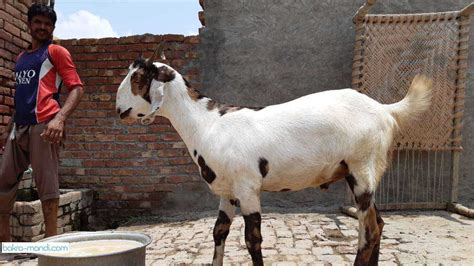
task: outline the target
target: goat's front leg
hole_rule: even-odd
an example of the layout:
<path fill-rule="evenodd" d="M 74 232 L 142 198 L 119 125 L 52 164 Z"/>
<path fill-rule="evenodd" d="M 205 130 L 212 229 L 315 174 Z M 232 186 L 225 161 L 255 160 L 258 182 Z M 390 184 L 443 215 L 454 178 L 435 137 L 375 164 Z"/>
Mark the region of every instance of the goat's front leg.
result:
<path fill-rule="evenodd" d="M 261 213 L 260 196 L 258 192 L 252 191 L 247 191 L 238 195 L 240 206 L 242 214 L 244 218 L 245 224 L 245 239 L 247 248 L 250 254 L 252 259 L 253 265 L 263 265 L 263 262 L 261 246 L 262 241 L 261 228 Z"/>
<path fill-rule="evenodd" d="M 216 221 L 213 232 L 213 236 L 215 245 L 213 261 L 213 265 L 223 265 L 223 261 L 225 245 L 225 241 L 229 233 L 229 229 L 231 225 L 235 212 L 236 207 L 234 206 L 238 205 L 238 201 L 232 199 L 230 200 L 226 198 L 221 197 L 220 200 L 219 211 L 219 215 Z"/>

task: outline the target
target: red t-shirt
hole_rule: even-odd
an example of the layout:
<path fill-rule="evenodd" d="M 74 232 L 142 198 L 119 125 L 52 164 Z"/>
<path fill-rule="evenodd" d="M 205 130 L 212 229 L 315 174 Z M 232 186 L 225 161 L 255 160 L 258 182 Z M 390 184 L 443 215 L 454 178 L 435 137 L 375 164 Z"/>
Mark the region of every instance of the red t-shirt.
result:
<path fill-rule="evenodd" d="M 76 86 L 83 86 L 69 52 L 63 47 L 49 42 L 36 50 L 31 52 L 25 51 L 18 56 L 15 68 L 15 78 L 16 82 L 15 89 L 15 113 L 14 122 L 21 125 L 27 125 L 36 124 L 50 120 L 60 109 L 59 98 L 60 88 L 63 83 L 69 91 Z"/>

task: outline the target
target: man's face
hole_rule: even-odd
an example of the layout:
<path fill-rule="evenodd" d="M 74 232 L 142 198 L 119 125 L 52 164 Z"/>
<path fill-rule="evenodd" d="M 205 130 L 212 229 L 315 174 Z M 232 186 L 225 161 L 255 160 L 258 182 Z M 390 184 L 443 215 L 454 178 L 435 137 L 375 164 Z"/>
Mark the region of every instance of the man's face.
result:
<path fill-rule="evenodd" d="M 55 28 L 51 19 L 45 16 L 39 15 L 38 16 L 34 16 L 29 24 L 29 27 L 32 38 L 35 40 L 42 42 L 46 41 L 52 38 L 52 34 L 54 29 Z"/>

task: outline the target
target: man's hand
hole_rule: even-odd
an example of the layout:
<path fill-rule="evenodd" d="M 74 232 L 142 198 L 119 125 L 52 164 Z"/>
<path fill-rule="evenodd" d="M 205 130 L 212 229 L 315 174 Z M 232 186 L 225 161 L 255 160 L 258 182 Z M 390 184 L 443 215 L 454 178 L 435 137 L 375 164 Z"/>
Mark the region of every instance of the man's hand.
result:
<path fill-rule="evenodd" d="M 64 115 L 58 113 L 46 126 L 45 130 L 39 135 L 42 137 L 47 141 L 51 142 L 52 143 L 61 143 L 59 142 L 63 139 L 64 129 L 64 123 L 65 119 Z"/>

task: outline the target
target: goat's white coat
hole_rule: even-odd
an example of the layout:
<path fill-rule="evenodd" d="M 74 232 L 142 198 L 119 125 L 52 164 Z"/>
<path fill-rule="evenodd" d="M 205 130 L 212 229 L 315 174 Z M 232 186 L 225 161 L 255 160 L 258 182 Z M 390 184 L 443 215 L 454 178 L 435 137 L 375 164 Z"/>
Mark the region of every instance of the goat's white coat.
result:
<path fill-rule="evenodd" d="M 217 108 L 208 111 L 209 98 L 192 99 L 181 75 L 175 71 L 175 79 L 166 83 L 154 80 L 150 88 L 151 104 L 130 92 L 130 76 L 136 69 L 132 69 L 121 84 L 117 94 L 117 109 L 122 110 L 132 109 L 130 116 L 137 120 L 139 113 L 147 114 L 141 121 L 152 121 L 155 115 L 160 115 L 168 118 L 185 143 L 196 164 L 200 155 L 216 174 L 216 178 L 209 186 L 213 192 L 221 197 L 220 209 L 226 213 L 232 221 L 236 207 L 230 205 L 228 199 L 239 199 L 242 214 L 247 215 L 261 211 L 260 202 L 260 191 L 280 191 L 284 189 L 296 190 L 318 186 L 328 182 L 344 160 L 355 179 L 354 192 L 356 196 L 366 193 L 372 195 L 387 165 L 387 157 L 397 130 L 427 109 L 430 103 L 430 81 L 422 77 L 415 77 L 406 97 L 400 102 L 388 105 L 383 105 L 368 97 L 351 89 L 334 90 L 311 94 L 286 103 L 266 107 L 258 111 L 243 109 L 227 113 L 222 116 Z M 359 251 L 369 242 L 365 237 L 367 209 L 359 212 Z M 222 264 L 224 244 L 215 247 L 215 264 Z M 268 161 L 268 173 L 264 178 L 258 166 L 261 157 Z M 158 67 L 165 66 L 170 67 L 160 63 L 154 63 Z"/>
<path fill-rule="evenodd" d="M 414 114 L 426 109 L 427 93 L 424 88 L 418 89 L 403 101 L 392 105 L 383 105 L 365 95 L 350 89 L 327 91 L 312 94 L 284 103 L 267 107 L 258 111 L 244 109 L 220 115 L 217 109 L 210 111 L 207 108 L 208 97 L 196 101 L 191 99 L 181 75 L 175 71 L 176 78 L 167 84 L 155 80 L 150 91 L 153 106 L 161 108 L 153 115 L 161 115 L 169 119 L 186 144 L 191 155 L 195 149 L 217 176 L 210 186 L 215 194 L 229 198 L 237 198 L 236 192 L 246 194 L 251 191 L 279 191 L 283 189 L 299 190 L 304 188 L 318 186 L 328 181 L 343 159 L 357 178 L 359 184 L 356 189 L 373 191 L 386 166 L 386 157 L 397 129 L 397 120 L 402 121 L 409 119 L 406 114 Z M 117 96 L 117 106 L 125 109 L 132 107 L 131 117 L 138 119 L 137 113 L 152 113 L 151 106 L 139 96 L 133 95 L 130 91 L 130 76 L 134 69 L 132 69 L 120 86 Z M 269 172 L 264 179 L 259 170 L 259 158 L 265 158 L 269 163 Z M 165 64 L 154 63 L 159 67 Z M 196 163 L 198 157 L 192 157 Z"/>

